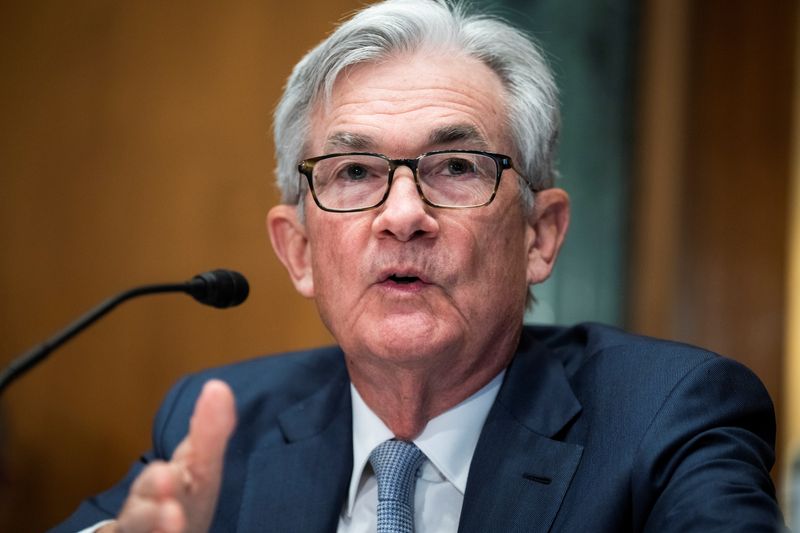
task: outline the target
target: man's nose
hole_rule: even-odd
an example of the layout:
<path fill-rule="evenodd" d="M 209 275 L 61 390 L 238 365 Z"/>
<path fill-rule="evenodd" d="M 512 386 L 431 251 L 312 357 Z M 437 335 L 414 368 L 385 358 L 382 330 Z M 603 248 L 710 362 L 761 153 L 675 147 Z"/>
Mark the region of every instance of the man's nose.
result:
<path fill-rule="evenodd" d="M 406 167 L 398 167 L 395 172 L 388 198 L 379 209 L 378 215 L 373 222 L 373 231 L 379 236 L 390 236 L 401 241 L 435 236 L 438 232 L 438 221 L 430 213 L 431 208 L 424 203 L 418 192 L 412 171 Z"/>

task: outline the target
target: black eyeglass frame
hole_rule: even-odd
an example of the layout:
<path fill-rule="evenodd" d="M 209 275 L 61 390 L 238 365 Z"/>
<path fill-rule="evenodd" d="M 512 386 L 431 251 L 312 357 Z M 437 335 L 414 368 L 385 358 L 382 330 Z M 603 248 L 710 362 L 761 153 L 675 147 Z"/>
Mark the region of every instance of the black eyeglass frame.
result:
<path fill-rule="evenodd" d="M 385 202 L 390 193 L 395 171 L 398 167 L 404 166 L 409 168 L 412 172 L 416 188 L 420 197 L 424 203 L 432 207 L 447 209 L 464 209 L 482 207 L 490 204 L 494 199 L 498 190 L 503 171 L 509 169 L 516 170 L 510 157 L 505 155 L 477 150 L 439 150 L 423 153 L 416 158 L 408 159 L 392 159 L 383 154 L 366 152 L 349 152 L 335 153 L 304 159 L 298 165 L 299 172 L 306 177 L 314 201 L 319 208 L 325 211 L 341 213 L 350 212 L 359 212 L 377 208 Z M 485 203 L 465 206 L 452 206 L 436 204 L 426 197 L 419 180 L 418 167 L 420 160 L 424 157 L 443 153 L 469 154 L 487 156 L 495 161 L 497 172 L 494 187 L 491 195 Z M 338 209 L 323 206 L 317 197 L 314 187 L 313 178 L 313 168 L 319 161 L 340 156 L 372 156 L 380 158 L 388 162 L 389 168 L 386 191 L 381 199 L 372 205 L 364 207 L 349 209 Z M 533 192 L 538 192 L 528 181 L 523 178 Z"/>

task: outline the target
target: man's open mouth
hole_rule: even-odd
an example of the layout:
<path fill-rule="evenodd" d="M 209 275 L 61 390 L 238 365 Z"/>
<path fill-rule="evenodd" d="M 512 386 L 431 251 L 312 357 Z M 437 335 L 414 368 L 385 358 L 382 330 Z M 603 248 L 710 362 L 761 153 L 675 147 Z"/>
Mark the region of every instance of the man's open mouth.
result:
<path fill-rule="evenodd" d="M 406 276 L 394 274 L 389 276 L 388 280 L 399 284 L 410 284 L 416 282 L 421 281 L 419 277 L 413 276 Z"/>

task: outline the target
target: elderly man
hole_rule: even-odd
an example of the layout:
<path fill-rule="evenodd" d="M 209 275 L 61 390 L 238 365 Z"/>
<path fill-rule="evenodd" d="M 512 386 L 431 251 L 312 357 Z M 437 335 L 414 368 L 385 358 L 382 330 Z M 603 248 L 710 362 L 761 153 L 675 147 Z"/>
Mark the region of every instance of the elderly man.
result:
<path fill-rule="evenodd" d="M 239 363 L 186 378 L 172 390 L 155 420 L 153 448 L 117 487 L 85 502 L 60 531 L 100 528 L 104 531 L 419 531 L 767 531 L 781 522 L 768 472 L 773 462 L 774 416 L 766 391 L 750 372 L 729 360 L 692 347 L 640 338 L 594 324 L 563 328 L 522 326 L 530 286 L 544 281 L 551 272 L 568 225 L 569 205 L 566 192 L 553 187 L 553 152 L 558 131 L 557 93 L 542 56 L 525 36 L 505 23 L 432 0 L 397 0 L 366 7 L 313 50 L 295 68 L 276 113 L 278 176 L 284 202 L 270 211 L 267 224 L 272 243 L 299 293 L 313 300 L 340 346 Z"/>

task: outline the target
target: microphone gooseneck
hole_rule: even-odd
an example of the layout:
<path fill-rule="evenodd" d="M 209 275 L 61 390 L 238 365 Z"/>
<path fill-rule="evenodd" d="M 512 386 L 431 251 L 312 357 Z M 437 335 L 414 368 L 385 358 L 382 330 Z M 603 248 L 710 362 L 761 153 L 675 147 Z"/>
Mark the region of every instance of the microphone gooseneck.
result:
<path fill-rule="evenodd" d="M 199 302 L 218 308 L 232 307 L 241 304 L 249 295 L 249 286 L 245 277 L 239 272 L 223 269 L 219 269 L 198 275 L 184 283 L 159 284 L 142 286 L 130 289 L 108 299 L 92 309 L 52 337 L 12 361 L 0 374 L 0 395 L 12 381 L 43 360 L 52 352 L 102 317 L 124 301 L 143 295 L 174 292 L 184 292 L 191 295 Z"/>

